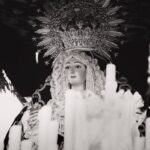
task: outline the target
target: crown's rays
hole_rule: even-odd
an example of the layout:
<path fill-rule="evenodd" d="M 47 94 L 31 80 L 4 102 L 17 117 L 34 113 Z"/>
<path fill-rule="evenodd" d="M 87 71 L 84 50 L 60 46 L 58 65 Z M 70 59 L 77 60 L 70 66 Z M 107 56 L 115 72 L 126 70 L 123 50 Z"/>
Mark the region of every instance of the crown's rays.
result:
<path fill-rule="evenodd" d="M 117 6 L 113 8 L 109 10 L 108 9 L 107 15 L 111 16 L 112 15 L 116 14 L 118 11 L 118 9 L 119 11 L 121 7 L 119 6 Z"/>
<path fill-rule="evenodd" d="M 100 1 L 98 0 L 81 0 L 81 2 L 75 0 L 75 1 L 67 3 L 60 3 L 56 5 L 49 2 L 45 9 L 44 16 L 40 16 L 36 17 L 36 21 L 40 22 L 39 29 L 36 29 L 35 33 L 40 35 L 40 40 L 38 36 L 37 39 L 38 43 L 37 46 L 41 48 L 42 52 L 42 46 L 45 51 L 44 57 L 50 56 L 55 57 L 62 51 L 74 50 L 75 49 L 81 51 L 91 51 L 92 53 L 96 53 L 105 59 L 110 59 L 110 49 L 115 48 L 119 49 L 116 43 L 117 39 L 124 35 L 118 30 L 118 25 L 122 24 L 125 20 L 117 18 L 119 10 L 120 10 L 121 6 L 112 7 L 109 5 L 111 0 Z M 93 49 L 94 48 L 97 50 L 93 51 Z"/>
<path fill-rule="evenodd" d="M 101 6 L 105 8 L 105 7 L 109 7 L 107 6 L 109 5 L 111 0 L 105 0 L 103 5 Z"/>

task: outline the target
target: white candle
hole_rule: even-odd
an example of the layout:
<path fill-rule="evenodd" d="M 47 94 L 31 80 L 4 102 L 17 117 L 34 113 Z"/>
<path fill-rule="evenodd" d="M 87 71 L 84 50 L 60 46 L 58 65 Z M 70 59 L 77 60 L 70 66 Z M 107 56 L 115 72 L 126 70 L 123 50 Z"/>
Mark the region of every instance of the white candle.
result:
<path fill-rule="evenodd" d="M 147 83 L 150 84 L 150 77 L 147 78 Z"/>
<path fill-rule="evenodd" d="M 39 55 L 39 52 L 36 52 L 35 55 L 36 62 L 38 65 L 39 59 L 38 60 Z"/>
<path fill-rule="evenodd" d="M 106 79 L 110 82 L 111 81 L 115 81 L 116 79 L 116 66 L 115 65 L 110 63 L 111 64 L 107 64 L 106 69 Z"/>
<path fill-rule="evenodd" d="M 52 111 L 50 106 L 47 105 L 47 106 L 42 107 L 40 111 L 39 112 L 39 117 L 38 115 L 39 119 L 39 140 L 38 138 L 39 142 L 38 140 L 39 144 L 39 150 L 48 150 L 48 125 L 51 118 L 51 111 Z"/>
<path fill-rule="evenodd" d="M 73 143 L 74 145 L 73 141 L 74 142 L 72 138 L 73 134 L 74 129 L 73 131 L 74 118 L 75 102 L 73 98 L 75 98 L 74 94 L 73 96 L 71 96 L 72 94 L 72 90 L 68 90 L 67 92 L 66 90 L 65 101 L 65 126 L 64 131 L 65 129 L 64 142 L 64 149 L 67 150 L 72 150 L 73 148 Z"/>
<path fill-rule="evenodd" d="M 49 122 L 48 131 L 48 136 L 49 150 L 57 150 L 58 148 L 57 144 L 58 134 L 58 121 L 51 121 Z"/>
<path fill-rule="evenodd" d="M 32 148 L 32 144 L 31 140 L 23 140 L 21 143 L 21 150 L 31 150 Z"/>
<path fill-rule="evenodd" d="M 150 56 L 148 56 L 148 63 L 150 63 Z"/>
<path fill-rule="evenodd" d="M 150 56 L 148 56 L 148 72 L 150 75 Z"/>
<path fill-rule="evenodd" d="M 110 148 L 109 141 L 105 138 L 103 138 L 101 144 L 101 146 L 102 150 L 110 150 Z"/>
<path fill-rule="evenodd" d="M 117 87 L 116 78 L 116 66 L 113 64 L 107 64 L 106 69 L 106 79 L 105 88 L 107 92 L 108 90 L 108 93 L 112 91 L 113 92 L 115 92 Z"/>
<path fill-rule="evenodd" d="M 136 137 L 134 140 L 134 150 L 145 150 L 145 146 L 144 148 L 145 144 L 145 138 L 143 137 Z"/>
<path fill-rule="evenodd" d="M 150 117 L 147 117 L 146 122 L 146 139 L 145 146 L 145 150 L 150 150 Z M 148 56 L 148 74 L 150 74 L 150 56 Z M 150 84 L 150 75 L 147 79 L 147 82 L 149 86 Z M 149 54 L 150 52 L 150 43 L 149 45 Z M 149 109 L 149 108 L 148 107 L 148 109 Z"/>
<path fill-rule="evenodd" d="M 86 106 L 85 101 L 82 96 L 81 93 L 73 90 L 69 90 L 71 91 L 67 91 L 65 97 L 65 128 L 64 145 L 64 149 L 67 150 L 88 150 L 89 148 L 87 127 L 86 120 Z"/>
<path fill-rule="evenodd" d="M 146 120 L 146 141 L 145 150 L 150 150 L 150 118 L 149 116 Z"/>
<path fill-rule="evenodd" d="M 38 150 L 57 150 L 57 143 L 58 127 L 58 123 L 55 121 L 51 121 L 51 116 L 52 110 L 50 106 L 51 105 L 47 105 L 43 107 L 42 108 L 39 112 L 39 136 L 38 143 L 39 141 L 39 146 Z"/>
<path fill-rule="evenodd" d="M 21 138 L 21 125 L 15 125 L 11 127 L 9 135 L 9 139 L 8 150 L 20 150 Z"/>

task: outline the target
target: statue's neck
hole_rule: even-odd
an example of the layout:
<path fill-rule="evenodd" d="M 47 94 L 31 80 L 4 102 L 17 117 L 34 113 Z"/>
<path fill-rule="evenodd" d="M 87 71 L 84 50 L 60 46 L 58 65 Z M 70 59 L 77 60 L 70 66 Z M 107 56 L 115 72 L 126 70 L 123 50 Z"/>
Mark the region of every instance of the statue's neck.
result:
<path fill-rule="evenodd" d="M 82 85 L 74 85 L 70 88 L 73 90 L 81 92 L 86 90 L 85 89 L 84 84 L 80 84 Z"/>

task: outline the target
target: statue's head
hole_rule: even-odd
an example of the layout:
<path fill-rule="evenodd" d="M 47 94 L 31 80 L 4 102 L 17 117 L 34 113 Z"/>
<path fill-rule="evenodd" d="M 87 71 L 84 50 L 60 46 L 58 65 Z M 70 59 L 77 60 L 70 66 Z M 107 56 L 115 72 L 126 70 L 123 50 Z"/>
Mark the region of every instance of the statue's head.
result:
<path fill-rule="evenodd" d="M 67 80 L 69 88 L 72 89 L 76 89 L 76 90 L 78 89 L 83 90 L 87 87 L 85 87 L 86 79 L 86 65 L 84 64 L 79 60 L 73 56 L 66 61 L 64 71 L 65 69 L 65 76 Z"/>
<path fill-rule="evenodd" d="M 83 89 L 84 90 L 90 90 L 99 95 L 101 95 L 101 91 L 104 87 L 104 75 L 103 71 L 100 70 L 97 59 L 95 59 L 83 52 L 74 51 L 70 51 L 62 54 L 56 59 L 53 65 L 52 79 L 51 83 L 51 87 L 52 97 L 55 99 L 64 99 L 64 95 L 66 90 L 78 87 Z"/>

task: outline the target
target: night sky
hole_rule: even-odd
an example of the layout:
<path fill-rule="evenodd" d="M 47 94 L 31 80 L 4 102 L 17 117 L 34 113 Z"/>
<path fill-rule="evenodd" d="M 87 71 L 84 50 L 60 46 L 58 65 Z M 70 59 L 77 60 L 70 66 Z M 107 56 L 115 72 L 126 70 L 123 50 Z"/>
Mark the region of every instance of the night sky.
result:
<path fill-rule="evenodd" d="M 30 96 L 39 86 L 43 82 L 45 78 L 50 72 L 51 68 L 44 66 L 42 62 L 40 64 L 36 64 L 35 59 L 35 54 L 36 48 L 32 40 L 31 40 L 33 32 L 32 28 L 26 28 L 26 30 L 17 31 L 22 27 L 15 26 L 18 28 L 13 28 L 13 24 L 8 25 L 5 21 L 4 16 L 3 19 L 4 21 L 0 23 L 0 37 L 1 43 L 0 41 L 1 46 L 0 51 L 0 63 L 1 69 L 4 69 L 17 90 L 22 96 Z M 131 85 L 136 89 L 144 96 L 147 89 L 147 70 L 148 44 L 150 40 L 149 38 L 150 36 L 149 32 L 150 24 L 150 18 L 149 20 L 146 17 L 150 17 L 147 12 L 142 12 L 145 11 L 141 8 L 141 4 L 150 4 L 146 1 L 136 1 L 139 4 L 137 12 L 133 12 L 139 15 L 139 25 L 144 26 L 144 28 L 134 30 L 134 35 L 129 37 L 132 41 L 128 41 L 121 45 L 119 50 L 119 54 L 116 60 L 117 69 L 121 75 L 126 77 Z M 5 4 L 4 6 L 4 1 L 0 0 L 1 2 L 1 8 L 7 9 Z M 134 7 L 135 1 L 132 0 L 133 3 L 129 5 Z M 144 23 L 145 19 L 149 22 Z M 11 0 L 11 1 L 15 2 L 18 0 Z M 8 7 L 12 8 L 15 6 L 10 6 Z M 134 14 L 130 19 L 134 18 Z M 141 24 L 141 20 L 144 20 L 142 23 Z M 2 12 L 0 16 L 2 18 Z M 144 16 L 145 18 L 140 18 Z"/>

